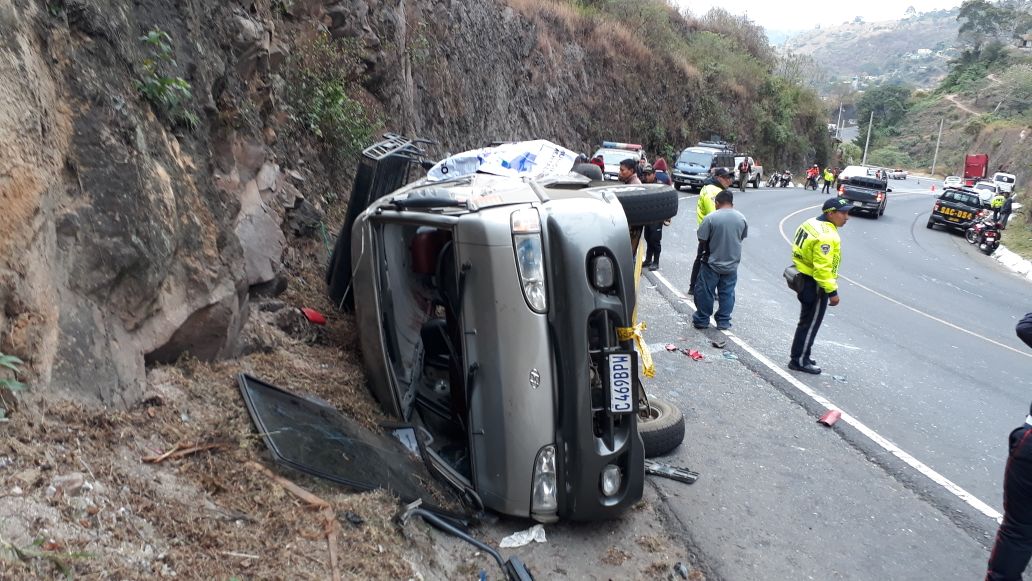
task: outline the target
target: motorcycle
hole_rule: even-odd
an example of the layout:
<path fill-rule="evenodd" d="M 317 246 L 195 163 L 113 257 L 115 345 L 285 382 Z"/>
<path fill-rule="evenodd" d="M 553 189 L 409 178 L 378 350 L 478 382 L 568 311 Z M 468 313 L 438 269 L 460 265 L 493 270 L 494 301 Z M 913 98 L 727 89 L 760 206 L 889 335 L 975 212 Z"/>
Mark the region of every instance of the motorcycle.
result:
<path fill-rule="evenodd" d="M 773 188 L 779 184 L 781 180 L 781 172 L 776 171 L 770 175 L 767 181 L 767 187 Z"/>
<path fill-rule="evenodd" d="M 791 184 L 792 176 L 791 172 L 787 170 L 781 173 L 779 186 L 783 188 L 787 187 Z"/>
<path fill-rule="evenodd" d="M 817 178 L 816 176 L 808 176 L 804 185 L 804 190 L 811 188 L 816 191 L 818 189 Z"/>
<path fill-rule="evenodd" d="M 997 221 L 990 216 L 986 216 L 978 221 L 966 230 L 965 237 L 969 243 L 977 245 L 981 251 L 987 255 L 991 255 L 999 246 L 1001 238 L 1001 230 L 1002 224 Z"/>

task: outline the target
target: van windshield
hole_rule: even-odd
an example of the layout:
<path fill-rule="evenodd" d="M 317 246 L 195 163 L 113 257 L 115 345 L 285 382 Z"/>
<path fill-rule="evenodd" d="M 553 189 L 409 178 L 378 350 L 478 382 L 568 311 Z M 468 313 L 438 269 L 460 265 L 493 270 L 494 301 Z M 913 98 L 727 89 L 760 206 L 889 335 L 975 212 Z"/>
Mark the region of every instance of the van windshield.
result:
<path fill-rule="evenodd" d="M 683 151 L 675 164 L 679 167 L 700 167 L 705 169 L 709 169 L 713 161 L 714 154 L 705 152 L 701 152 Z"/>
<path fill-rule="evenodd" d="M 596 155 L 601 155 L 605 164 L 608 165 L 617 165 L 622 161 L 626 159 L 631 159 L 636 162 L 640 156 L 637 152 L 626 150 L 603 149 L 596 152 Z"/>

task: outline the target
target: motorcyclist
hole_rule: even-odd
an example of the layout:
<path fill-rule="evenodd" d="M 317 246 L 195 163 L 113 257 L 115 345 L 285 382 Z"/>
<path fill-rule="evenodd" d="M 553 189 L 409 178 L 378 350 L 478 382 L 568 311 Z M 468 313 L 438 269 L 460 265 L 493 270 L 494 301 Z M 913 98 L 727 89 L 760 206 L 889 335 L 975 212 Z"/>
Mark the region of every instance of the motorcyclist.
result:
<path fill-rule="evenodd" d="M 792 176 L 792 172 L 788 170 L 784 170 L 781 175 L 780 187 L 787 187 L 791 182 Z"/>
<path fill-rule="evenodd" d="M 812 186 L 815 191 L 817 188 L 817 178 L 820 173 L 819 167 L 817 164 L 813 164 L 806 172 L 806 187 Z"/>

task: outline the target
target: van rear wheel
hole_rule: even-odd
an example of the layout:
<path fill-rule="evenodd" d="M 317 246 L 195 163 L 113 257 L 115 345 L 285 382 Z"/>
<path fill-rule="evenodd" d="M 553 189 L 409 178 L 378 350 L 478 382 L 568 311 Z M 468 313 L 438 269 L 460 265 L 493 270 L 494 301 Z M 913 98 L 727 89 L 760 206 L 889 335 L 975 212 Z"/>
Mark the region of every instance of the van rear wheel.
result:
<path fill-rule="evenodd" d="M 678 447 L 683 441 L 685 433 L 685 419 L 680 409 L 674 405 L 652 395 L 648 396 L 649 407 L 640 406 L 638 416 L 638 430 L 644 446 L 644 454 L 646 458 L 651 458 L 664 455 Z"/>

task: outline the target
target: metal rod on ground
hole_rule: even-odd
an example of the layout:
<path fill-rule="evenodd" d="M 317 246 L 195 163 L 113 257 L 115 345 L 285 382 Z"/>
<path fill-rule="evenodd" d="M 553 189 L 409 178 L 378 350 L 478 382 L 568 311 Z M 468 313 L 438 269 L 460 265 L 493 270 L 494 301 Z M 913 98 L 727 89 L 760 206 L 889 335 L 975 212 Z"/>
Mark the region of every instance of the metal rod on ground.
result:
<path fill-rule="evenodd" d="M 874 113 L 872 110 L 869 122 L 867 136 L 863 155 L 863 159 L 861 165 L 866 166 L 867 155 L 868 151 L 869 142 L 870 142 L 871 131 L 873 124 L 873 117 Z"/>
<path fill-rule="evenodd" d="M 941 139 L 942 129 L 943 129 L 944 117 L 940 121 L 940 126 L 938 134 L 937 141 L 933 158 L 933 162 L 931 170 L 931 175 L 933 179 L 934 179 L 938 153 Z"/>

